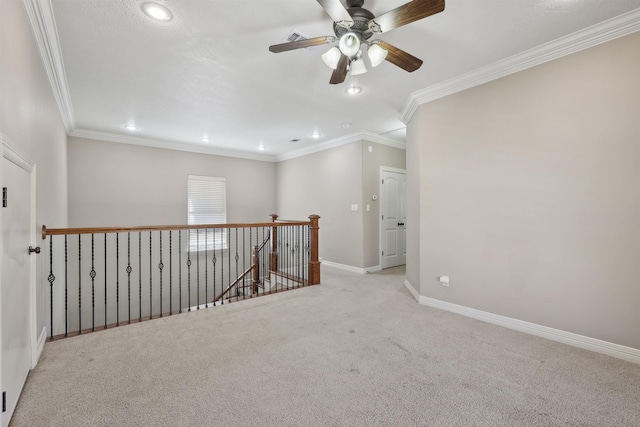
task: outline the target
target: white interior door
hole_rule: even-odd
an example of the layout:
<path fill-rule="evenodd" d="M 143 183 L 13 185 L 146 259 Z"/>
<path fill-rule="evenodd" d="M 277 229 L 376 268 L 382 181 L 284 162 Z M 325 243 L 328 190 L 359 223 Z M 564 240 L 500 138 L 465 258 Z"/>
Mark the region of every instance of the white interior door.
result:
<path fill-rule="evenodd" d="M 381 170 L 381 268 L 387 268 L 406 264 L 406 211 L 405 206 L 406 184 L 406 174 L 401 172 Z"/>
<path fill-rule="evenodd" d="M 30 318 L 31 314 L 30 295 L 31 264 L 28 250 L 31 237 L 31 173 L 2 157 L 2 187 L 7 189 L 7 206 L 2 208 L 2 265 L 0 281 L 0 337 L 1 345 L 0 368 L 0 381 L 3 395 L 2 427 L 7 426 L 13 413 L 31 365 L 31 349 Z"/>

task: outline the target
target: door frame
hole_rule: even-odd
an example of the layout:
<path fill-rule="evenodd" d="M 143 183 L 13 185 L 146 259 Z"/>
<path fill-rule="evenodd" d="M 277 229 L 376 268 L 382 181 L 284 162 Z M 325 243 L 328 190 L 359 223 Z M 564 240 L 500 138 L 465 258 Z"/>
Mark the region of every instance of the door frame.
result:
<path fill-rule="evenodd" d="M 5 135 L 0 132 L 0 159 L 9 161 L 28 173 L 30 178 L 30 233 L 29 242 L 25 242 L 25 251 L 28 245 L 37 246 L 38 238 L 36 230 L 36 191 L 37 187 L 36 180 L 36 165 Z M 37 278 L 38 256 L 32 256 L 29 260 L 29 324 L 29 339 L 31 346 L 30 357 L 31 355 L 30 366 L 32 370 L 35 366 L 43 349 L 46 338 L 46 326 L 38 336 L 37 329 Z M 0 245 L 0 270 L 3 266 L 4 255 L 2 245 Z M 4 225 L 4 215 L 0 207 L 0 224 Z M 3 173 L 3 162 L 0 162 L 0 177 Z M 2 373 L 0 371 L 0 384 L 4 384 L 1 377 Z M 1 334 L 1 323 L 0 326 L 0 340 L 2 339 Z M 0 322 L 3 320 L 0 314 Z M 0 286 L 2 286 L 1 280 L 0 276 Z M 3 417 L 7 415 L 3 413 Z"/>
<path fill-rule="evenodd" d="M 379 212 L 378 216 L 379 234 L 379 244 L 378 248 L 379 264 L 378 264 L 382 270 L 383 261 L 382 257 L 383 237 L 383 230 L 382 213 L 383 199 L 384 195 L 382 187 L 382 176 L 383 172 L 387 172 L 400 173 L 406 175 L 407 174 L 406 169 L 403 169 L 386 166 L 380 166 L 379 177 L 378 176 L 379 188 Z"/>

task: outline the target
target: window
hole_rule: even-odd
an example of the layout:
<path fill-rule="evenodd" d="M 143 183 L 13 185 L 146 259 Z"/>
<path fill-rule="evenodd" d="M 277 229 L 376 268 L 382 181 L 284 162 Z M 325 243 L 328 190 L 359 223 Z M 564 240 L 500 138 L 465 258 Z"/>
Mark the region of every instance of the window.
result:
<path fill-rule="evenodd" d="M 213 224 L 222 224 L 226 223 L 226 178 L 190 175 L 188 177 L 188 225 Z M 227 234 L 225 229 L 203 229 L 198 231 L 193 230 L 189 232 L 189 251 L 195 251 L 227 249 Z"/>

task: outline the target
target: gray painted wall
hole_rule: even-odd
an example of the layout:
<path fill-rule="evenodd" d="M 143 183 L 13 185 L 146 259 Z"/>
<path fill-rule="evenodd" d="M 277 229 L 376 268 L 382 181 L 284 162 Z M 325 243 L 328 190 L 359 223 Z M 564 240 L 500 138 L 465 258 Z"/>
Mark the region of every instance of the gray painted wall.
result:
<path fill-rule="evenodd" d="M 305 219 L 311 214 L 320 214 L 319 255 L 323 260 L 356 267 L 363 267 L 362 232 L 362 163 L 361 142 L 355 142 L 313 154 L 277 163 L 277 213 L 284 219 Z M 358 212 L 351 211 L 351 204 L 358 204 Z"/>
<path fill-rule="evenodd" d="M 311 213 L 320 214 L 320 255 L 324 260 L 357 268 L 373 267 L 379 265 L 379 202 L 372 200 L 371 195 L 379 195 L 380 165 L 401 169 L 405 169 L 405 150 L 366 140 L 361 140 L 316 153 L 278 163 L 277 167 L 278 213 L 287 219 L 296 219 L 305 218 Z M 358 204 L 358 211 L 351 211 L 351 204 Z M 366 204 L 370 205 L 371 211 L 366 211 Z M 367 151 L 370 145 L 373 152 Z"/>
<path fill-rule="evenodd" d="M 275 164 L 268 162 L 183 152 L 70 137 L 68 146 L 69 180 L 69 222 L 71 227 L 92 226 L 124 226 L 186 224 L 187 178 L 189 174 L 226 177 L 227 189 L 227 222 L 232 223 L 255 222 L 268 222 L 276 207 Z"/>
<path fill-rule="evenodd" d="M 66 132 L 36 45 L 31 30 L 22 2 L 18 0 L 1 0 L 0 5 L 0 77 L 0 132 L 11 140 L 15 145 L 36 167 L 37 196 L 36 201 L 36 214 L 37 232 L 41 229 L 42 224 L 65 227 L 67 223 L 67 187 Z M 44 271 L 47 263 L 43 262 L 44 252 L 39 259 L 37 303 L 39 308 L 37 312 L 37 330 L 39 334 L 45 325 L 44 302 L 48 290 L 45 285 L 48 271 Z M 42 241 L 38 239 L 36 244 L 41 245 Z"/>
<path fill-rule="evenodd" d="M 420 252 L 410 251 L 408 263 L 412 281 L 419 270 L 421 295 L 640 349 L 640 285 L 640 192 L 637 187 L 640 180 L 640 33 L 631 35 L 519 73 L 421 106 L 409 127 L 408 150 L 413 193 L 420 198 L 419 205 L 411 203 L 412 217 L 420 217 Z M 435 277 L 446 273 L 452 278 L 450 288 L 441 287 Z"/>

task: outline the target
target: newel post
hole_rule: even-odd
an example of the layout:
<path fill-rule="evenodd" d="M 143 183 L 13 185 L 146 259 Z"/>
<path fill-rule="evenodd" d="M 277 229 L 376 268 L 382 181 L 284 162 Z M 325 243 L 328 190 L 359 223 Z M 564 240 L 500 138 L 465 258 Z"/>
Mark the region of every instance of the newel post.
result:
<path fill-rule="evenodd" d="M 270 271 L 277 271 L 278 254 L 277 251 L 277 227 L 273 226 L 271 229 L 271 251 L 270 258 L 269 263 L 270 261 L 269 267 Z M 276 214 L 271 214 L 273 224 L 277 221 L 278 215 Z"/>
<path fill-rule="evenodd" d="M 319 225 L 318 225 L 320 216 L 314 214 L 309 216 L 310 221 L 309 230 L 309 235 L 310 255 L 308 267 L 309 277 L 309 285 L 320 284 L 320 274 L 319 247 L 318 243 L 319 243 L 318 235 Z"/>

